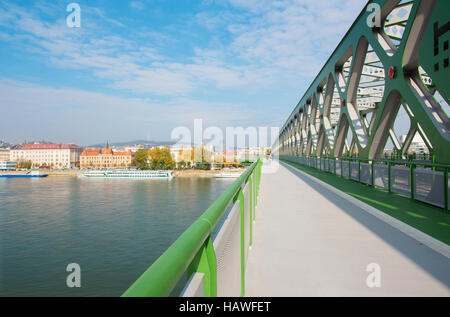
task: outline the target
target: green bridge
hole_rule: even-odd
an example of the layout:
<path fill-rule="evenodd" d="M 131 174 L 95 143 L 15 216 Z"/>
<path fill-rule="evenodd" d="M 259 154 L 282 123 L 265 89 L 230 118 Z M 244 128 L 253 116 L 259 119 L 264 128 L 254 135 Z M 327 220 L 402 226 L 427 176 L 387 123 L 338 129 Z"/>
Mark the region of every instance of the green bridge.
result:
<path fill-rule="evenodd" d="M 282 126 L 270 156 L 258 159 L 160 256 L 122 296 L 169 296 L 181 279 L 187 277 L 181 296 L 450 296 L 450 221 L 449 204 L 450 134 L 449 107 L 450 93 L 449 43 L 450 37 L 450 0 L 373 0 L 367 4 Z M 400 121 L 409 122 L 409 130 L 403 138 L 397 135 L 394 126 Z M 424 146 L 417 153 L 417 139 Z M 393 149 L 386 149 L 389 142 Z"/>

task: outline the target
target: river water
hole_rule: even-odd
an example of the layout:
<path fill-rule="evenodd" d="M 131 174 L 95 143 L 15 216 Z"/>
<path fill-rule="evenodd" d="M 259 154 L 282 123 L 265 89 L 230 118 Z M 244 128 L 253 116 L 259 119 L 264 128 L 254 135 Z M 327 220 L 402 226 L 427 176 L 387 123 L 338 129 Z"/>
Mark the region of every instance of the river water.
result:
<path fill-rule="evenodd" d="M 44 179 L 0 179 L 0 296 L 120 296 L 234 180 L 230 179 L 198 178 L 174 178 L 170 180 L 81 179 L 70 177 L 48 177 Z M 78 263 L 81 268 L 81 288 L 67 288 L 66 279 L 69 274 L 66 270 L 68 263 Z M 175 292 L 180 290 L 180 284 Z"/>

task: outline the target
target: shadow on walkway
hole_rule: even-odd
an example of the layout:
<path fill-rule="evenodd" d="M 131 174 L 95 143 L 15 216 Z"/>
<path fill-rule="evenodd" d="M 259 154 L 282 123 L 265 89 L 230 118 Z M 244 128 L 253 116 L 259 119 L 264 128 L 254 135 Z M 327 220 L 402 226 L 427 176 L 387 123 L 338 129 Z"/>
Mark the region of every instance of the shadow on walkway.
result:
<path fill-rule="evenodd" d="M 279 162 L 285 168 L 323 196 L 323 198 L 329 201 L 389 244 L 414 262 L 449 288 L 450 288 L 450 259 L 428 247 L 367 212 L 363 209 L 350 201 L 328 189 L 321 184 L 311 179 L 301 171 L 283 162 Z M 348 208 L 351 203 L 352 208 Z"/>

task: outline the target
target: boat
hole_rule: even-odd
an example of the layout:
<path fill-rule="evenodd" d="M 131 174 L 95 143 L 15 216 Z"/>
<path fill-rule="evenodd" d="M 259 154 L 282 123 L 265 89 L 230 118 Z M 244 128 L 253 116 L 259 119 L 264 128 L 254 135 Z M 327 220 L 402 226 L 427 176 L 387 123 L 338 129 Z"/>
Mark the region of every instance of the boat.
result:
<path fill-rule="evenodd" d="M 216 174 L 215 177 L 218 178 L 239 178 L 242 174 L 242 172 L 221 172 L 223 173 Z"/>
<path fill-rule="evenodd" d="M 94 170 L 96 171 L 91 171 L 84 173 L 78 174 L 78 177 L 83 178 L 99 178 L 120 179 L 169 179 L 173 178 L 173 172 L 169 171 L 158 171 L 136 170 Z"/>
<path fill-rule="evenodd" d="M 40 172 L 38 171 L 32 171 L 25 174 L 2 174 L 1 173 L 0 178 L 41 178 L 46 177 L 49 175 L 47 174 L 40 174 Z"/>

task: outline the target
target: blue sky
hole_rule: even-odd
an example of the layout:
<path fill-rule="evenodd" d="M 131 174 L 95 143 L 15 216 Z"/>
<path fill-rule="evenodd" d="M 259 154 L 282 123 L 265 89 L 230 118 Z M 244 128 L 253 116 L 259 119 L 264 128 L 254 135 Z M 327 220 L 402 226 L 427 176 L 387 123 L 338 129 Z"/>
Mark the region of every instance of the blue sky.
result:
<path fill-rule="evenodd" d="M 281 126 L 302 95 L 365 5 L 366 0 L 283 0 L 277 1 L 255 0 L 147 0 L 133 1 L 103 0 L 77 1 L 81 8 L 81 28 L 69 28 L 66 23 L 66 7 L 71 1 L 0 1 L 0 138 L 12 142 L 42 139 L 58 142 L 74 142 L 81 145 L 110 141 L 127 141 L 136 139 L 169 140 L 173 128 L 181 126 L 192 127 L 195 118 L 202 118 L 204 127 L 215 126 L 220 127 Z"/>

